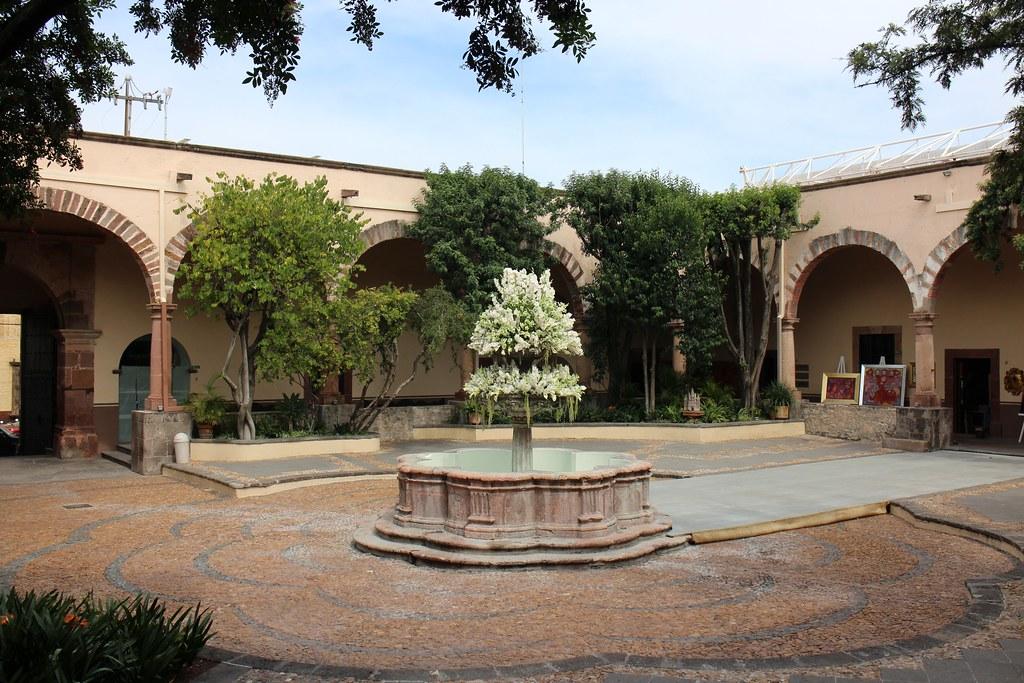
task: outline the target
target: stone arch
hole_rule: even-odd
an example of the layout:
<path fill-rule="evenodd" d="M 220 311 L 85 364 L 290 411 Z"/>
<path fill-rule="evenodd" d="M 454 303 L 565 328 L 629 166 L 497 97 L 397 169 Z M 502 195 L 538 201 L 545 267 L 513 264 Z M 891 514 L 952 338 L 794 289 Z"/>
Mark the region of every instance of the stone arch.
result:
<path fill-rule="evenodd" d="M 921 283 L 924 293 L 924 299 L 920 310 L 927 312 L 934 312 L 938 288 L 941 283 L 943 270 L 953 255 L 969 243 L 966 226 L 960 226 L 937 244 L 928 255 L 921 276 Z"/>
<path fill-rule="evenodd" d="M 583 312 L 582 300 L 578 292 L 583 285 L 584 269 L 572 252 L 554 241 L 546 239 L 544 243 L 544 252 L 565 268 L 574 285 L 575 290 L 571 303 L 572 311 L 578 318 Z M 363 231 L 360 236 L 365 245 L 364 252 L 374 246 L 382 242 L 395 239 L 408 238 L 408 222 L 395 219 L 373 225 Z"/>
<path fill-rule="evenodd" d="M 170 239 L 164 251 L 164 255 L 166 262 L 166 273 L 165 288 L 168 293 L 168 300 L 174 299 L 174 284 L 176 275 L 187 252 L 189 245 L 195 236 L 196 232 L 195 226 L 191 223 L 181 230 Z"/>
<path fill-rule="evenodd" d="M 77 216 L 111 233 L 128 245 L 144 274 L 151 301 L 157 301 L 160 289 L 160 254 L 157 247 L 143 230 L 122 214 L 98 201 L 90 199 L 71 190 L 37 187 L 36 195 L 45 209 Z"/>
<path fill-rule="evenodd" d="M 362 231 L 359 238 L 364 242 L 364 252 L 379 243 L 390 240 L 403 238 L 407 237 L 407 229 L 408 223 L 395 219 L 375 224 Z"/>
<path fill-rule="evenodd" d="M 848 227 L 838 232 L 819 237 L 812 241 L 800 257 L 789 270 L 786 281 L 786 317 L 796 318 L 800 296 L 810 274 L 833 250 L 846 247 L 861 246 L 871 249 L 885 256 L 897 269 L 908 287 L 914 310 L 921 310 L 925 296 L 920 280 L 911 261 L 895 242 L 875 232 L 854 229 Z"/>

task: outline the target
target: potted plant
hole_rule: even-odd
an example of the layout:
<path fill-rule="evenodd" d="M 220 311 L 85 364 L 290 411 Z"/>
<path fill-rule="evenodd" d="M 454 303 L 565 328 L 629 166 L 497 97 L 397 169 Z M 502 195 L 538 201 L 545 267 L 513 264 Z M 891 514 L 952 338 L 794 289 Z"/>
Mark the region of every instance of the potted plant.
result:
<path fill-rule="evenodd" d="M 216 377 L 206 385 L 204 392 L 191 394 L 185 408 L 191 413 L 201 439 L 209 439 L 213 437 L 214 426 L 220 423 L 226 413 L 227 408 L 225 400 L 214 390 L 213 383 Z"/>
<path fill-rule="evenodd" d="M 761 396 L 763 401 L 769 409 L 768 411 L 772 419 L 780 420 L 789 419 L 790 412 L 790 408 L 794 400 L 793 394 L 790 388 L 781 382 L 776 381 L 771 383 L 762 390 Z"/>
<path fill-rule="evenodd" d="M 467 420 L 470 425 L 480 425 L 482 421 L 482 403 L 478 397 L 469 397 L 465 402 L 464 407 L 467 416 Z"/>

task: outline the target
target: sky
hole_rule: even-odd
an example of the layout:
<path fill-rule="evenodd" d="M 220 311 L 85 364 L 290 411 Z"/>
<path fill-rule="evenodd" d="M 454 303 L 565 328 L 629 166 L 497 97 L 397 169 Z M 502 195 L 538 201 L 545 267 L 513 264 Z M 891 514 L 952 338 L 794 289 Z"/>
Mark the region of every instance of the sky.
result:
<path fill-rule="evenodd" d="M 772 3 L 749 0 L 587 0 L 598 41 L 582 63 L 555 49 L 521 62 L 519 85 L 525 92 L 515 97 L 491 90 L 478 92 L 473 74 L 460 66 L 470 25 L 443 14 L 427 0 L 378 1 L 383 36 L 371 52 L 348 41 L 346 17 L 335 1 L 309 0 L 305 3 L 301 61 L 287 93 L 270 107 L 261 90 L 241 83 L 249 64 L 246 49 L 233 56 L 211 53 L 196 71 L 172 62 L 166 36 L 144 38 L 133 33 L 126 1 L 101 16 L 99 29 L 123 38 L 136 64 L 118 70 L 118 82 L 128 73 L 143 91 L 170 88 L 167 139 L 418 170 L 464 165 L 520 168 L 542 183 L 559 186 L 570 173 L 610 169 L 657 171 L 684 176 L 711 191 L 741 183 L 739 169 L 1001 120 L 1014 101 L 1003 92 L 1007 75 L 999 63 L 962 76 L 948 92 L 933 84 L 925 90 L 927 123 L 913 132 L 904 131 L 884 89 L 854 88 L 844 55 L 858 43 L 874 39 L 880 26 L 905 19 L 907 11 L 924 0 L 778 0 Z M 85 106 L 82 123 L 87 130 L 121 133 L 124 106 L 105 101 Z M 132 135 L 163 138 L 163 112 L 134 106 Z M 544 46 L 554 39 L 539 27 Z"/>

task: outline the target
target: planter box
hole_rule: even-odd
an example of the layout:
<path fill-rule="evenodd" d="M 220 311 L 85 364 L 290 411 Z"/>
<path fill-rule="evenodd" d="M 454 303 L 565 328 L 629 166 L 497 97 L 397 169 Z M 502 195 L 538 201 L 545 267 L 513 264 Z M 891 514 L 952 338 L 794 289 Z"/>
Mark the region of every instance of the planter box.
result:
<path fill-rule="evenodd" d="M 354 436 L 317 436 L 275 439 L 259 439 L 248 441 L 216 439 L 196 439 L 191 442 L 191 460 L 200 462 L 205 461 L 238 462 L 243 461 L 276 459 L 288 457 L 377 452 L 380 446 L 380 437 L 376 434 Z"/>
<path fill-rule="evenodd" d="M 747 422 L 708 424 L 638 423 L 597 423 L 533 424 L 533 439 L 614 439 L 652 440 L 691 443 L 712 443 L 728 441 L 800 436 L 805 433 L 803 421 L 753 421 Z M 512 439 L 512 425 L 481 426 L 463 425 L 439 425 L 416 428 L 414 434 L 415 439 L 465 441 L 469 442 L 508 441 Z"/>
<path fill-rule="evenodd" d="M 373 431 L 378 434 L 383 441 L 410 440 L 414 438 L 414 430 L 418 427 L 450 422 L 456 407 L 448 403 L 443 405 L 413 406 L 392 406 L 383 410 L 372 427 Z M 354 408 L 352 404 L 338 404 L 321 406 L 321 420 L 329 428 L 348 421 Z"/>

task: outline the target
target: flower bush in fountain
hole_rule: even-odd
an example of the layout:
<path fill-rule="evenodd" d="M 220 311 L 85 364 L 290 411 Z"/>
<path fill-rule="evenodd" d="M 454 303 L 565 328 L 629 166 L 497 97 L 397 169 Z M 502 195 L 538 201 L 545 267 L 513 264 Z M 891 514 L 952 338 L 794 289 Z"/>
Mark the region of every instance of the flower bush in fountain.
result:
<path fill-rule="evenodd" d="M 467 396 L 481 400 L 486 406 L 486 419 L 490 422 L 498 402 L 504 400 L 522 400 L 525 407 L 526 423 L 531 424 L 531 398 L 550 401 L 565 409 L 570 420 L 574 420 L 584 389 L 577 376 L 565 365 L 552 365 L 552 359 L 560 355 L 579 356 L 583 352 L 579 334 L 573 329 L 574 321 L 565 304 L 556 301 L 549 270 L 538 276 L 527 271 L 506 268 L 496 284 L 497 290 L 492 297 L 492 304 L 482 313 L 475 326 L 469 346 L 483 356 L 494 357 L 494 365 L 478 369 L 465 385 Z"/>

